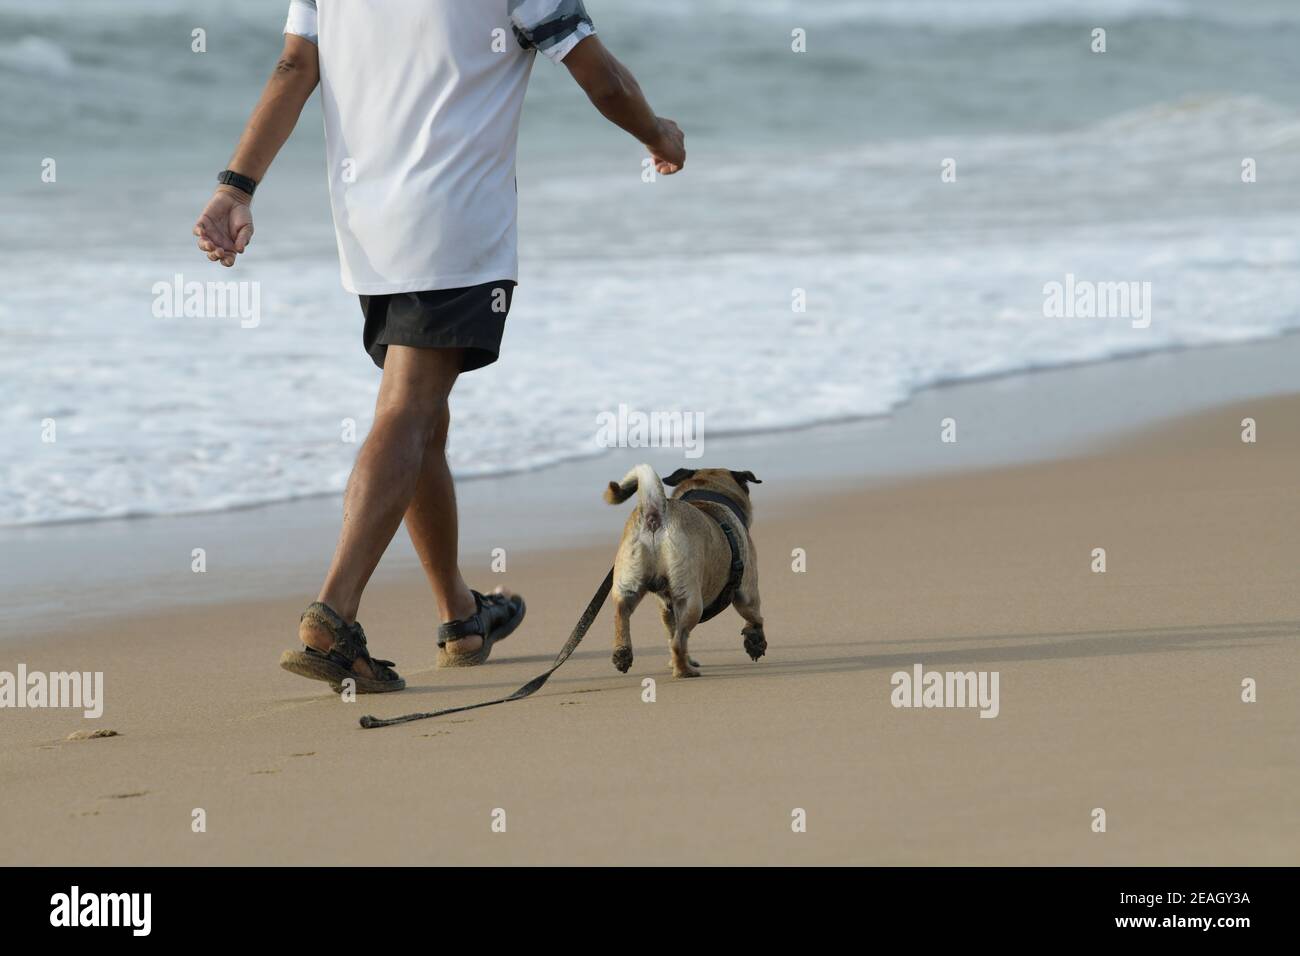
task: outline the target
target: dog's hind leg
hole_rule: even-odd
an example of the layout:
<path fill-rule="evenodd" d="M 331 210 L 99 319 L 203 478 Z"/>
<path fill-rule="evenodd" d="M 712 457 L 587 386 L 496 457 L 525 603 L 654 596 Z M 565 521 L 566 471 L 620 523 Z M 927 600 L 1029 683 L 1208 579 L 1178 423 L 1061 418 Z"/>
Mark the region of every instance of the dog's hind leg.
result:
<path fill-rule="evenodd" d="M 755 581 L 751 596 L 742 589 L 738 589 L 733 599 L 733 606 L 748 624 L 742 630 L 745 649 L 753 661 L 758 661 L 765 653 L 767 646 L 760 607 L 760 600 Z"/>
<path fill-rule="evenodd" d="M 688 652 L 688 642 L 691 630 L 698 624 L 702 611 L 702 602 L 698 595 L 692 595 L 687 598 L 674 601 L 672 610 L 673 620 L 670 648 L 673 677 L 697 677 L 701 674 L 698 665 L 690 659 Z"/>
<path fill-rule="evenodd" d="M 671 605 L 667 604 L 663 604 L 660 611 L 661 617 L 670 642 L 671 642 L 675 631 L 675 619 L 673 610 Z M 698 662 L 688 656 L 687 660 L 690 665 L 697 668 L 700 666 Z"/>
<path fill-rule="evenodd" d="M 645 592 L 636 592 L 631 595 L 616 591 L 614 596 L 615 612 L 615 636 L 612 660 L 616 668 L 621 672 L 626 673 L 633 663 L 633 651 L 631 643 L 630 618 Z"/>

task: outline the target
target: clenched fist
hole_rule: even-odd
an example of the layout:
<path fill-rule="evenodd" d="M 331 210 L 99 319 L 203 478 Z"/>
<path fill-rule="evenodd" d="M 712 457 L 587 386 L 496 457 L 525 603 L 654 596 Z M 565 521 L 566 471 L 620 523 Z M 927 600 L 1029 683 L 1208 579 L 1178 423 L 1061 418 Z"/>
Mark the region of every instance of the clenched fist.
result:
<path fill-rule="evenodd" d="M 243 254 L 254 233 L 249 194 L 227 186 L 219 186 L 196 222 L 193 231 L 198 240 L 198 248 L 205 253 L 210 261 L 220 262 L 227 267 L 233 266 L 237 254 Z"/>

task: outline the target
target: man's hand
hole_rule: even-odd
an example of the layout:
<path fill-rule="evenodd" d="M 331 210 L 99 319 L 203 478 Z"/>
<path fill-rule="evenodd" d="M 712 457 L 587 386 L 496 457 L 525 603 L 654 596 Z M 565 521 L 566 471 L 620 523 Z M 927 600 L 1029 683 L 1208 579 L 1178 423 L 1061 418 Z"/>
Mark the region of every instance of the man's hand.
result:
<path fill-rule="evenodd" d="M 232 187 L 219 186 L 194 226 L 193 233 L 198 239 L 198 248 L 205 253 L 210 261 L 220 262 L 227 267 L 233 266 L 237 254 L 244 253 L 253 235 L 253 224 L 250 204 L 251 196 Z"/>
<path fill-rule="evenodd" d="M 645 144 L 651 155 L 657 172 L 664 175 L 670 175 L 682 170 L 686 160 L 685 135 L 674 121 L 660 117 L 657 121 L 659 130 L 659 134 L 655 142 Z"/>

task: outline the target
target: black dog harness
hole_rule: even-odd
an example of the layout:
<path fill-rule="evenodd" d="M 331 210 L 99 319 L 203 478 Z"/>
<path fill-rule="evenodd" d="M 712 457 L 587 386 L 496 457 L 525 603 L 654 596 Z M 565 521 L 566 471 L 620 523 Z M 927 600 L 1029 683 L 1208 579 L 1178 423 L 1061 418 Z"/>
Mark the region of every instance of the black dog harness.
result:
<path fill-rule="evenodd" d="M 744 566 L 736 533 L 729 523 L 712 512 L 707 512 L 719 525 L 727 540 L 732 556 L 729 577 L 722 591 L 703 611 L 700 619 L 701 623 L 709 620 L 717 615 L 731 603 L 736 590 L 742 581 Z M 725 507 L 736 516 L 742 527 L 748 528 L 748 524 L 743 510 L 737 502 L 723 494 L 706 490 L 699 489 L 687 491 L 675 500 L 684 502 L 695 501 L 705 501 Z"/>

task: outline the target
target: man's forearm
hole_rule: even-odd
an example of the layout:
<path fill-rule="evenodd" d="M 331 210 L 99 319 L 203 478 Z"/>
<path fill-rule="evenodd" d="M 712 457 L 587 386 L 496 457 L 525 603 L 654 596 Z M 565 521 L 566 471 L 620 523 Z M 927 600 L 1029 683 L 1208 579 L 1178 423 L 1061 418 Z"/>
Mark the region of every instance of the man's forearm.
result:
<path fill-rule="evenodd" d="M 307 41 L 300 41 L 308 49 L 286 50 L 264 88 L 261 97 L 248 122 L 229 164 L 231 170 L 258 181 L 264 177 L 272 162 L 293 131 L 305 103 L 318 84 L 319 70 L 314 46 Z"/>
<path fill-rule="evenodd" d="M 655 170 L 664 175 L 673 175 L 683 168 L 686 158 L 684 134 L 677 123 L 654 114 L 633 75 L 604 46 L 599 37 L 590 35 L 577 43 L 562 61 L 594 105 L 605 118 L 629 133 L 649 149 Z"/>
<path fill-rule="evenodd" d="M 607 81 L 586 91 L 591 102 L 604 117 L 633 136 L 641 143 L 654 144 L 659 136 L 659 120 L 651 108 L 635 78 L 629 70 L 611 54 L 605 51 L 607 70 Z"/>

